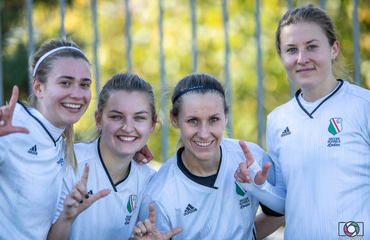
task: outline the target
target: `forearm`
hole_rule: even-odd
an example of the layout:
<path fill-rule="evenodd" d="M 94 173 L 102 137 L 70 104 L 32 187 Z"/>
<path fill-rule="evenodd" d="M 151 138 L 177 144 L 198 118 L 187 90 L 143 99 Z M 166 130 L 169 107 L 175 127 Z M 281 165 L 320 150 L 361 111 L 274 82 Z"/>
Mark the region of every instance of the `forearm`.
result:
<path fill-rule="evenodd" d="M 274 232 L 285 223 L 285 216 L 280 217 L 270 216 L 267 215 L 263 213 L 258 214 L 255 219 L 255 224 L 257 236 L 257 240 L 261 240 L 265 238 Z"/>
<path fill-rule="evenodd" d="M 66 240 L 68 237 L 70 229 L 74 220 L 75 219 L 66 219 L 63 214 L 63 211 L 60 216 L 56 222 L 54 223 L 49 231 L 48 235 L 47 240 Z"/>
<path fill-rule="evenodd" d="M 257 172 L 261 170 L 261 169 L 255 161 L 248 169 L 251 176 L 252 182 L 250 183 L 245 183 L 237 182 L 244 190 L 248 191 L 255 197 L 263 204 L 269 208 L 281 214 L 285 214 L 285 204 L 286 190 L 285 186 L 279 185 L 280 186 L 275 186 L 271 184 L 267 181 L 262 185 L 257 185 L 253 182 Z"/>

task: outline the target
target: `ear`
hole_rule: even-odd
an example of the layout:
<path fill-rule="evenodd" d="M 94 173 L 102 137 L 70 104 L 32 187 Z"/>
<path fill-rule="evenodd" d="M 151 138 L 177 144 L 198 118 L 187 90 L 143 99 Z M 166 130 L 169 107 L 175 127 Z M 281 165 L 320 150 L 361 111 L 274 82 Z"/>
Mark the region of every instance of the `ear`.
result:
<path fill-rule="evenodd" d="M 228 114 L 225 114 L 225 125 L 227 125 L 228 121 Z"/>
<path fill-rule="evenodd" d="M 172 111 L 170 111 L 170 116 L 172 125 L 176 128 L 179 128 L 179 125 L 178 125 L 176 117 L 172 114 Z"/>
<path fill-rule="evenodd" d="M 150 130 L 150 133 L 153 133 L 155 129 L 157 121 L 157 116 L 158 118 L 157 114 L 154 118 L 154 121 L 152 122 L 152 126 Z"/>
<path fill-rule="evenodd" d="M 101 131 L 102 130 L 101 121 L 101 117 L 100 117 L 97 109 L 95 112 L 95 119 L 96 125 L 99 131 L 100 130 Z"/>
<path fill-rule="evenodd" d="M 34 78 L 33 81 L 32 88 L 33 86 L 33 91 L 36 97 L 40 99 L 44 98 L 43 97 L 43 93 L 41 87 L 41 82 L 37 79 L 39 78 Z"/>
<path fill-rule="evenodd" d="M 334 60 L 336 59 L 339 53 L 339 49 L 340 45 L 338 41 L 335 41 L 332 47 L 332 55 L 331 59 Z"/>

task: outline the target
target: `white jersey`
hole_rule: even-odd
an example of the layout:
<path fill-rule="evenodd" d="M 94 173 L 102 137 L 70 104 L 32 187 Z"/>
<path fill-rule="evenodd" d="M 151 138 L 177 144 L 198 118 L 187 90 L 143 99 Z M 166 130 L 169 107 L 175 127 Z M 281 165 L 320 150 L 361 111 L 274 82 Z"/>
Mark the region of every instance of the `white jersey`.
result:
<path fill-rule="evenodd" d="M 104 189 L 110 189 L 111 193 L 104 198 L 100 199 L 94 203 L 77 217 L 71 227 L 68 239 L 127 239 L 133 236 L 132 232 L 133 228 L 136 224 L 140 208 L 139 208 L 144 190 L 149 181 L 155 173 L 155 170 L 146 165 L 140 165 L 132 159 L 129 175 L 123 180 L 116 184 L 112 183 L 99 152 L 98 145 L 99 139 L 91 143 L 84 143 L 76 144 L 74 148 L 78 164 L 78 171 L 77 176 L 71 168 L 64 177 L 62 193 L 58 208 L 58 212 L 54 221 L 55 222 L 63 208 L 63 204 L 64 200 L 78 181 L 80 181 L 83 174 L 86 162 L 89 164 L 89 175 L 87 185 L 87 191 L 94 194 Z"/>
<path fill-rule="evenodd" d="M 268 117 L 267 124 L 267 144 L 268 152 L 275 164 L 277 177 L 277 184 L 285 185 L 287 191 L 286 200 L 286 218 L 285 239 L 336 239 L 347 239 L 348 235 L 354 237 L 350 239 L 370 239 L 370 91 L 345 82 L 329 95 L 316 110 L 306 112 L 301 103 L 295 98 L 274 110 Z"/>
<path fill-rule="evenodd" d="M 15 108 L 12 120 L 12 125 L 24 127 L 29 130 L 30 134 L 20 133 L 15 133 L 0 137 L 0 239 L 46 239 L 49 230 L 56 212 L 59 197 L 61 192 L 64 158 L 64 144 L 61 135 L 63 130 L 55 127 L 39 112 L 35 109 L 27 108 L 18 103 Z"/>
<path fill-rule="evenodd" d="M 254 223 L 256 213 L 259 205 L 259 201 L 250 195 L 250 193 L 242 191 L 240 187 L 235 183 L 234 174 L 240 163 L 246 160 L 237 140 L 227 139 L 223 139 L 221 145 L 222 157 L 221 162 L 214 187 L 210 187 L 199 184 L 188 178 L 178 166 L 178 153 L 169 159 L 160 169 L 149 184 L 141 208 L 139 219 L 141 222 L 148 217 L 149 210 L 148 206 L 152 202 L 154 203 L 156 212 L 156 227 L 161 232 L 166 232 L 176 227 L 182 227 L 184 231 L 173 237 L 172 240 L 179 239 L 246 239 L 251 240 L 256 238 L 255 234 Z M 255 144 L 251 143 L 246 143 L 255 159 L 260 165 L 270 160 L 269 156 L 259 147 Z M 270 172 L 270 181 L 274 184 L 273 166 Z"/>

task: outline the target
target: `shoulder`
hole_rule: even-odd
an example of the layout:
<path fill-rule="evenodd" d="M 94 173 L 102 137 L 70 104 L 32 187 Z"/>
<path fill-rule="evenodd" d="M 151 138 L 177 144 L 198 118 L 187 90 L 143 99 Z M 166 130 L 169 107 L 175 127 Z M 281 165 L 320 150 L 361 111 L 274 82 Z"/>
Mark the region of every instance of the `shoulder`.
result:
<path fill-rule="evenodd" d="M 343 86 L 345 90 L 344 93 L 347 94 L 351 95 L 351 96 L 363 101 L 364 101 L 370 104 L 370 91 L 354 84 L 352 84 L 346 81 L 343 82 L 344 86 Z M 347 99 L 346 100 L 347 102 Z"/>
<path fill-rule="evenodd" d="M 97 147 L 97 140 L 89 143 L 78 143 L 74 145 L 74 149 L 77 160 L 77 161 L 79 164 L 96 155 Z"/>
<path fill-rule="evenodd" d="M 293 98 L 291 100 L 277 107 L 272 111 L 268 114 L 267 119 L 274 118 L 276 118 L 280 116 L 285 116 L 285 113 L 287 113 L 293 110 L 294 108 L 294 102 L 297 99 Z"/>
<path fill-rule="evenodd" d="M 138 174 L 150 177 L 154 175 L 156 172 L 157 171 L 148 165 L 146 164 L 140 164 L 135 161 L 136 160 L 131 160 L 132 168 L 134 168 L 138 173 Z"/>
<path fill-rule="evenodd" d="M 226 154 L 228 159 L 239 162 L 244 161 L 245 161 L 245 158 L 244 153 L 242 149 L 239 144 L 239 140 L 226 138 L 222 140 L 222 145 L 223 155 Z M 256 161 L 260 162 L 264 162 L 267 161 L 262 159 L 269 158 L 267 154 L 261 147 L 254 143 L 244 141 Z"/>
<path fill-rule="evenodd" d="M 176 153 L 168 160 L 167 160 L 153 177 L 149 183 L 147 189 L 147 194 L 150 195 L 153 200 L 153 201 L 157 201 L 159 199 L 165 194 L 167 189 L 171 188 L 171 186 L 175 183 L 175 179 L 177 178 L 176 170 L 177 164 L 177 153 Z"/>

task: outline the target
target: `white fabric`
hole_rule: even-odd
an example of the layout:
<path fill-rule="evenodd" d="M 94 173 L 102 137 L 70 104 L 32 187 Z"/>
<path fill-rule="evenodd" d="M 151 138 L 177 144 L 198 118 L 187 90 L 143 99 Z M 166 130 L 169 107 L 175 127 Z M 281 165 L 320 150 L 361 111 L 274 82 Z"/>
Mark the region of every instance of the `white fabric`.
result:
<path fill-rule="evenodd" d="M 60 213 L 63 209 L 63 201 L 74 187 L 77 181 L 81 180 L 86 163 L 90 165 L 87 186 L 88 191 L 92 190 L 94 194 L 106 188 L 110 189 L 111 193 L 106 197 L 98 200 L 78 216 L 72 225 L 68 239 L 126 239 L 133 237 L 132 231 L 137 222 L 143 192 L 151 177 L 155 174 L 155 170 L 146 165 L 139 165 L 133 159 L 131 162 L 131 168 L 128 177 L 122 182 L 115 186 L 117 193 L 114 189 L 104 168 L 100 159 L 97 146 L 98 140 L 91 143 L 81 143 L 75 145 L 75 151 L 78 163 L 78 172 L 76 177 L 72 169 L 66 173 L 63 183 L 63 187 L 57 213 L 54 222 L 56 221 Z M 130 213 L 128 209 L 128 203 L 130 195 L 137 196 L 134 206 L 134 210 Z"/>
<path fill-rule="evenodd" d="M 370 91 L 345 82 L 339 91 L 321 105 L 313 114 L 311 118 L 301 109 L 295 98 L 274 110 L 267 118 L 267 148 L 276 168 L 276 185 L 285 186 L 287 190 L 286 201 L 286 218 L 285 239 L 300 239 L 304 240 L 321 239 L 344 239 L 343 232 L 343 222 L 355 221 L 360 225 L 359 239 L 370 239 Z M 330 126 L 332 118 L 343 119 L 337 123 L 340 132 L 333 135 Z M 288 126 L 290 134 L 282 134 Z"/>
<path fill-rule="evenodd" d="M 162 232 L 166 232 L 176 227 L 182 227 L 184 231 L 172 238 L 173 240 L 180 239 L 247 239 L 249 240 L 254 239 L 254 219 L 260 202 L 248 192 L 243 196 L 237 194 L 236 182 L 234 178 L 234 173 L 238 167 L 240 162 L 245 161 L 243 152 L 237 140 L 227 139 L 223 139 L 221 144 L 222 152 L 222 159 L 214 188 L 208 187 L 197 183 L 188 178 L 179 168 L 177 164 L 177 153 L 167 161 L 153 178 L 149 184 L 142 204 L 139 218 L 141 221 L 147 218 L 149 210 L 148 207 L 151 201 L 154 203 L 156 210 L 156 225 L 158 230 Z M 271 159 L 260 147 L 252 143 L 246 143 L 257 162 L 262 165 Z M 273 165 L 270 172 L 269 181 L 274 184 L 275 178 Z"/>
<path fill-rule="evenodd" d="M 29 134 L 19 133 L 15 133 L 0 137 L 0 239 L 46 239 L 49 230 L 56 212 L 57 205 L 61 190 L 64 159 L 64 142 L 61 136 L 63 130 L 55 127 L 49 122 L 36 110 L 31 111 L 40 118 L 38 118 L 48 130 L 55 140 L 59 139 L 55 144 L 51 138 L 39 122 L 36 121 L 25 109 L 22 105 L 16 104 L 12 121 L 13 126 L 21 126 L 27 128 L 30 132 Z"/>

